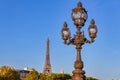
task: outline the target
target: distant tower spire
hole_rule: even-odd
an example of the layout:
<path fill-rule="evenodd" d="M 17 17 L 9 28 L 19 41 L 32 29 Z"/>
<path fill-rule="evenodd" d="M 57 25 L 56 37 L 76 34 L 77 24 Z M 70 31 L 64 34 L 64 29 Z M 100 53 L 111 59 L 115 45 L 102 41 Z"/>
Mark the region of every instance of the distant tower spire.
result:
<path fill-rule="evenodd" d="M 60 72 L 62 74 L 64 74 L 64 68 L 62 68 Z"/>
<path fill-rule="evenodd" d="M 49 38 L 47 39 L 46 52 L 45 65 L 44 64 L 43 74 L 44 74 L 48 75 L 52 73 L 51 64 L 50 63 L 50 59 L 49 46 L 49 42 L 50 42 Z"/>

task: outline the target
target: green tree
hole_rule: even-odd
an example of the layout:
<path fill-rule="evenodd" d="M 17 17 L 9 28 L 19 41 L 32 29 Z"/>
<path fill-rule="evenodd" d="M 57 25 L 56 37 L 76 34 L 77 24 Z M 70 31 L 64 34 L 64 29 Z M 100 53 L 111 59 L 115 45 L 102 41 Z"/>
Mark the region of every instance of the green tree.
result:
<path fill-rule="evenodd" d="M 67 80 L 71 79 L 71 76 L 68 74 L 58 74 L 52 73 L 54 74 L 48 75 L 40 74 L 39 79 L 40 80 Z"/>
<path fill-rule="evenodd" d="M 54 73 L 50 75 L 48 75 L 40 74 L 39 79 L 40 80 L 71 80 L 71 75 L 69 74 L 58 74 Z M 86 80 L 99 80 L 97 78 L 91 77 L 87 77 Z"/>
<path fill-rule="evenodd" d="M 46 80 L 46 75 L 42 74 L 39 75 L 39 80 Z"/>
<path fill-rule="evenodd" d="M 99 80 L 97 78 L 89 77 L 87 77 L 86 80 Z"/>
<path fill-rule="evenodd" d="M 4 80 L 3 77 L 0 76 L 0 80 Z"/>
<path fill-rule="evenodd" d="M 6 66 L 2 66 L 0 69 L 0 76 L 2 79 L 3 80 L 20 80 L 20 75 L 19 75 L 18 71 L 17 71 L 12 67 Z"/>
<path fill-rule="evenodd" d="M 27 77 L 23 80 L 40 80 L 38 79 L 39 77 L 39 73 L 34 69 L 33 69 L 25 76 Z"/>

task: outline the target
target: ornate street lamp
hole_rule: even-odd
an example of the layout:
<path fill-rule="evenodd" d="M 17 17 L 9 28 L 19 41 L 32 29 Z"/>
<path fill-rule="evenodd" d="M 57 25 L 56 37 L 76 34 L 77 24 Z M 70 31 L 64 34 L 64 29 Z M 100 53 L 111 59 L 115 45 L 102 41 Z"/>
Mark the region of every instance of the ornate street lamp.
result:
<path fill-rule="evenodd" d="M 69 28 L 68 29 L 67 24 L 65 21 L 63 27 L 61 31 L 62 39 L 64 40 L 64 44 L 68 44 L 66 45 L 72 44 L 76 46 L 77 53 L 76 60 L 74 63 L 74 66 L 75 70 L 73 70 L 72 74 L 73 72 L 72 80 L 86 80 L 85 73 L 85 72 L 86 71 L 82 70 L 84 65 L 83 66 L 83 62 L 81 58 L 81 53 L 82 45 L 85 43 L 90 43 L 94 42 L 94 38 L 96 38 L 97 30 L 97 28 L 95 24 L 95 21 L 92 19 L 88 28 L 88 32 L 91 39 L 92 40 L 88 40 L 84 35 L 84 31 L 81 31 L 81 29 L 84 25 L 88 17 L 87 10 L 86 12 L 85 8 L 82 7 L 82 3 L 80 2 L 79 2 L 76 8 L 73 9 L 71 15 L 73 21 L 75 26 L 76 26 L 77 30 L 77 31 L 73 38 L 71 38 L 71 34 Z"/>

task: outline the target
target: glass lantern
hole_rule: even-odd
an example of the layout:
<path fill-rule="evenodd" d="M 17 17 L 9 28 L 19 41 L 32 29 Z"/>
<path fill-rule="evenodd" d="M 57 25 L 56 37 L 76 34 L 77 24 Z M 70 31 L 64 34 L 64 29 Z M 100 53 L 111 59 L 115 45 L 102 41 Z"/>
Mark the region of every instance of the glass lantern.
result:
<path fill-rule="evenodd" d="M 64 22 L 64 25 L 61 31 L 63 41 L 64 40 L 68 40 L 70 37 L 70 31 L 68 27 L 67 29 L 67 24 L 68 23 Z"/>
<path fill-rule="evenodd" d="M 80 1 L 77 6 L 77 8 L 75 8 L 72 10 L 72 14 L 71 15 L 72 19 L 74 22 L 74 23 L 77 27 L 81 27 L 85 25 L 84 24 L 86 21 L 88 17 L 87 12 L 82 6 L 82 3 Z"/>
<path fill-rule="evenodd" d="M 97 28 L 95 24 L 95 22 L 92 18 L 91 23 L 88 28 L 88 30 L 90 38 L 94 39 L 96 36 L 97 32 Z"/>

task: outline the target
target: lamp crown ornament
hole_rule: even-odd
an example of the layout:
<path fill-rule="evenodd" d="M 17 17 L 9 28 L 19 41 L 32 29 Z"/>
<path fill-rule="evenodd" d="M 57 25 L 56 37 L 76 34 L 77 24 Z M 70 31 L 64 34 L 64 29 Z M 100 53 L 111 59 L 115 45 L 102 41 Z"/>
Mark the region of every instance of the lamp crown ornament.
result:
<path fill-rule="evenodd" d="M 82 3 L 80 2 L 78 2 L 77 7 L 82 7 Z"/>
<path fill-rule="evenodd" d="M 65 21 L 63 26 L 65 27 L 63 28 L 67 28 L 67 23 Z"/>
<path fill-rule="evenodd" d="M 95 24 L 95 22 L 93 18 L 90 23 L 93 24 Z"/>

